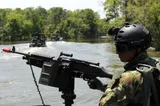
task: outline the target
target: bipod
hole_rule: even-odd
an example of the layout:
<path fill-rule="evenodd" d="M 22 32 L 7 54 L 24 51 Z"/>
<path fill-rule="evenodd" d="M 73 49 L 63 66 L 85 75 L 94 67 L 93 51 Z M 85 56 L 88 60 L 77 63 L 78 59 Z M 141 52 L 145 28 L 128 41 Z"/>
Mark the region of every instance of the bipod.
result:
<path fill-rule="evenodd" d="M 69 82 L 68 88 L 61 90 L 63 89 L 59 90 L 62 91 L 61 99 L 62 97 L 64 100 L 64 102 L 65 106 L 73 106 L 71 105 L 75 102 L 72 100 L 76 98 L 76 95 L 74 93 L 74 82 L 75 78 L 74 77 L 70 79 L 70 84 Z"/>

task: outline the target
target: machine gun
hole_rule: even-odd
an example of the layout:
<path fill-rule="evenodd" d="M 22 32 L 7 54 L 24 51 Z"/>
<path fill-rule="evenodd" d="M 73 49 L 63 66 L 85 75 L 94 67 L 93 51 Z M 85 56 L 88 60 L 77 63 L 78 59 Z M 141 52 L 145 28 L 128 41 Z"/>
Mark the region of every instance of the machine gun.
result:
<path fill-rule="evenodd" d="M 74 93 L 74 86 L 75 78 L 83 78 L 84 80 L 88 80 L 93 79 L 97 77 L 102 77 L 111 79 L 112 78 L 112 74 L 106 72 L 104 68 L 99 66 L 99 63 L 95 63 L 77 59 L 71 57 L 73 56 L 72 54 L 68 54 L 61 52 L 58 58 L 45 56 L 40 55 L 36 54 L 31 54 L 29 53 L 27 54 L 15 51 L 15 47 L 13 47 L 12 50 L 11 50 L 7 48 L 3 49 L 4 52 L 20 54 L 21 55 L 23 55 L 23 59 L 27 60 L 26 64 L 31 65 L 41 68 L 42 68 L 41 74 L 39 79 L 39 83 L 45 85 L 59 88 L 59 91 L 63 92 L 61 97 L 65 100 L 65 106 L 70 106 L 74 103 L 73 100 L 74 98 L 75 100 L 76 96 Z"/>

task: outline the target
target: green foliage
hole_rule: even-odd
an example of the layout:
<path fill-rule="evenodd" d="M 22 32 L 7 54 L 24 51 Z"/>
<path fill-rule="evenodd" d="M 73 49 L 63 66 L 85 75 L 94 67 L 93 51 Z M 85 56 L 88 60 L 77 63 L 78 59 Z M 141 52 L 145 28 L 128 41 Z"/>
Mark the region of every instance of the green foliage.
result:
<path fill-rule="evenodd" d="M 106 19 L 108 23 L 109 25 L 110 23 L 110 27 L 122 25 L 124 23 L 122 22 L 138 23 L 143 24 L 149 29 L 153 36 L 153 42 L 152 46 L 154 46 L 156 50 L 160 50 L 160 0 L 106 0 L 106 1 L 104 4 L 104 5 L 106 12 Z"/>
<path fill-rule="evenodd" d="M 105 8 L 107 15 L 106 13 L 106 18 L 107 22 L 108 22 L 114 19 L 114 18 L 118 18 L 119 16 L 119 11 L 120 13 L 119 9 L 120 7 L 119 3 L 120 5 L 120 0 L 106 0 L 104 3 L 104 10 Z"/>
<path fill-rule="evenodd" d="M 47 10 L 40 6 L 36 8 L 30 7 L 23 9 L 17 8 L 13 10 L 14 9 L 0 9 L 0 29 L 1 27 L 0 35 L 4 37 L 3 41 L 17 41 L 28 40 L 39 33 L 50 39 L 55 35 L 58 34 L 64 38 L 62 39 L 76 39 L 76 40 L 84 38 L 91 39 L 98 38 L 101 36 L 106 36 L 106 32 L 109 26 L 105 19 L 100 19 L 100 17 L 98 13 L 93 11 L 92 9 L 86 9 L 71 11 L 64 9 L 60 7 L 54 7 Z"/>

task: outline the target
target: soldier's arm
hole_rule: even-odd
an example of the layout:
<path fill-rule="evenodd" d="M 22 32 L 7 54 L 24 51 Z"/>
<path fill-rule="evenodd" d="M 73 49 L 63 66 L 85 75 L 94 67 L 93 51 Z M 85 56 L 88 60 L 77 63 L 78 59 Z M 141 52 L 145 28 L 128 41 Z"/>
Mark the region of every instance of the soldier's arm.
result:
<path fill-rule="evenodd" d="M 135 92 L 138 92 L 136 91 L 140 89 L 137 89 L 141 84 L 142 81 L 140 73 L 136 71 L 131 71 L 133 72 L 127 72 L 122 74 L 118 82 L 119 83 L 117 83 L 112 87 L 114 88 L 107 88 L 104 94 L 101 98 L 99 104 L 99 106 L 125 106 L 130 103 L 133 98 L 134 98 Z"/>

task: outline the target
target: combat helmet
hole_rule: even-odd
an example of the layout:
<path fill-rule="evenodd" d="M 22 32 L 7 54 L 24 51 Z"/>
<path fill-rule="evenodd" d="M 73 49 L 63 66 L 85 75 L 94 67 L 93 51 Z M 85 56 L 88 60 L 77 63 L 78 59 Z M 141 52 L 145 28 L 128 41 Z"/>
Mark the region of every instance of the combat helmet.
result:
<path fill-rule="evenodd" d="M 141 24 L 133 24 L 125 23 L 122 27 L 118 28 L 112 28 L 108 30 L 108 34 L 113 35 L 114 37 L 116 49 L 118 52 L 122 52 L 131 50 L 139 48 L 144 51 L 150 47 L 152 37 L 151 36 L 150 32 Z"/>

